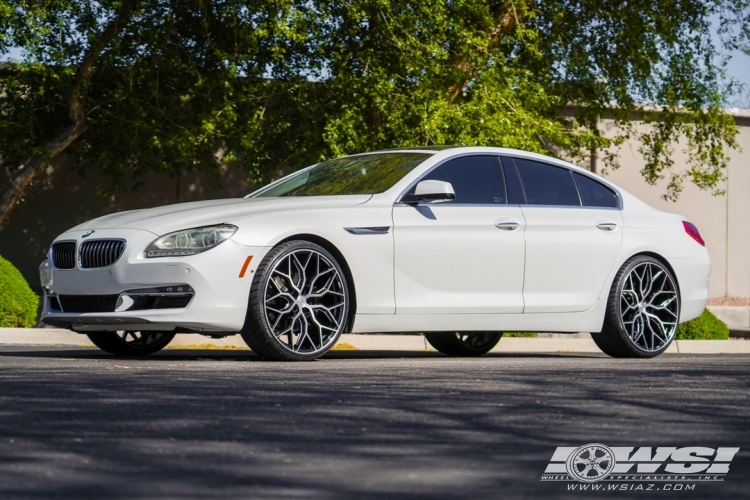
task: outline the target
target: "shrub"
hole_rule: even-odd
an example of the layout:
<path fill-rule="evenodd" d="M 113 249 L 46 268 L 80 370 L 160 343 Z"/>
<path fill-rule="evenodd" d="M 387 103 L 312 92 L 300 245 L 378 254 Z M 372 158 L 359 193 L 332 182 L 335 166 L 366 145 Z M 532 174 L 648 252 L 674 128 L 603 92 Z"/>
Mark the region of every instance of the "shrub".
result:
<path fill-rule="evenodd" d="M 705 309 L 701 316 L 678 326 L 678 331 L 676 339 L 681 340 L 691 339 L 696 340 L 710 339 L 721 340 L 729 338 L 729 329 L 726 324 L 707 309 Z"/>
<path fill-rule="evenodd" d="M 39 302 L 39 298 L 31 289 L 19 271 L 6 259 L 0 257 L 0 327 L 32 327 L 35 323 Z"/>

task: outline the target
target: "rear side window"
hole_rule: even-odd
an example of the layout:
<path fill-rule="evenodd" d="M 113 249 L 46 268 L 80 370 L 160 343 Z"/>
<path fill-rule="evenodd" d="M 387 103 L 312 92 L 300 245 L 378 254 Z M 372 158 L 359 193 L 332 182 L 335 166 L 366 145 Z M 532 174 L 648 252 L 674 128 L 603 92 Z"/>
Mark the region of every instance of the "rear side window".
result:
<path fill-rule="evenodd" d="M 573 175 L 578 188 L 583 206 L 588 207 L 618 208 L 618 202 L 616 193 L 606 186 L 587 176 L 574 172 Z"/>
<path fill-rule="evenodd" d="M 493 156 L 468 156 L 450 160 L 431 171 L 419 180 L 438 180 L 451 183 L 456 195 L 455 204 L 507 204 L 507 196 L 505 182 L 499 157 Z M 413 199 L 414 187 L 404 199 Z"/>
<path fill-rule="evenodd" d="M 567 169 L 540 162 L 519 158 L 514 158 L 525 194 L 527 204 L 532 205 L 581 206 L 577 188 L 570 171 Z"/>

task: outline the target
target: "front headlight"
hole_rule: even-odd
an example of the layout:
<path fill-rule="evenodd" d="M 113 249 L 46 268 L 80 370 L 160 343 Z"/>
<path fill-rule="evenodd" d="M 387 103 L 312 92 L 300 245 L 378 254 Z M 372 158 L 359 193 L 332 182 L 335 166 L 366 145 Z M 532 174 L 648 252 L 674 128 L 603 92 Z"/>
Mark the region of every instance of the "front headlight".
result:
<path fill-rule="evenodd" d="M 153 242 L 146 248 L 145 253 L 146 257 L 154 257 L 187 256 L 197 254 L 213 248 L 232 236 L 236 232 L 238 228 L 232 225 L 225 224 L 221 225 L 204 227 L 189 229 L 167 234 L 160 237 Z"/>

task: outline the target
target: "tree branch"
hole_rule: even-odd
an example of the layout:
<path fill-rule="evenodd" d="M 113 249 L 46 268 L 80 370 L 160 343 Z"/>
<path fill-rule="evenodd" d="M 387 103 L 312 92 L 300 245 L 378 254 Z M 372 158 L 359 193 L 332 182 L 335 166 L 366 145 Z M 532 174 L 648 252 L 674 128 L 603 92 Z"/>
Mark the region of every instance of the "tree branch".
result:
<path fill-rule="evenodd" d="M 68 105 L 70 122 L 68 126 L 48 142 L 39 154 L 35 155 L 18 168 L 12 180 L 4 190 L 0 202 L 0 229 L 1 231 L 13 210 L 22 198 L 23 194 L 36 176 L 46 168 L 55 157 L 61 153 L 83 134 L 87 128 L 85 108 L 81 100 L 81 95 L 88 85 L 94 72 L 94 66 L 97 60 L 106 47 L 115 39 L 122 27 L 126 25 L 135 12 L 140 1 L 136 0 L 128 0 L 123 3 L 114 19 L 109 23 L 95 40 L 90 45 L 76 71 L 75 83 L 70 95 Z M 0 73 L 18 71 L 5 63 L 0 69 Z"/>
<path fill-rule="evenodd" d="M 502 10 L 496 17 L 495 26 L 490 33 L 490 38 L 488 48 L 496 47 L 500 42 L 503 36 L 508 34 L 518 25 L 519 21 L 517 13 L 512 3 L 507 8 Z M 453 103 L 462 94 L 463 90 L 475 75 L 476 70 L 467 59 L 468 58 L 458 56 L 454 62 L 455 66 L 464 76 L 460 82 L 451 86 L 448 90 L 449 102 Z"/>

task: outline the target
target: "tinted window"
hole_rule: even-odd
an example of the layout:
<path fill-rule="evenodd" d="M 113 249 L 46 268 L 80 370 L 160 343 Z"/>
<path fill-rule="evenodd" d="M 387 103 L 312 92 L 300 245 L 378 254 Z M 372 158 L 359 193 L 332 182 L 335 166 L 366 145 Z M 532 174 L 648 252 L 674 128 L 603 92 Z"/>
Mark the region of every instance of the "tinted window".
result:
<path fill-rule="evenodd" d="M 456 195 L 455 203 L 464 204 L 506 204 L 507 200 L 505 183 L 499 158 L 494 156 L 470 156 L 450 160 L 430 172 L 419 180 L 438 180 L 451 183 Z M 414 188 L 412 188 L 408 197 L 413 196 Z"/>
<path fill-rule="evenodd" d="M 431 155 L 422 153 L 383 153 L 339 158 L 321 163 L 282 182 L 273 187 L 254 196 L 259 197 L 305 196 L 348 195 L 380 193 L 388 189 Z"/>
<path fill-rule="evenodd" d="M 618 208 L 618 203 L 616 193 L 604 185 L 587 176 L 574 172 L 573 175 L 577 184 L 583 205 L 587 207 L 597 207 Z"/>
<path fill-rule="evenodd" d="M 577 189 L 569 170 L 544 163 L 524 159 L 514 158 L 524 190 L 527 204 L 536 205 L 580 206 L 580 202 Z"/>

